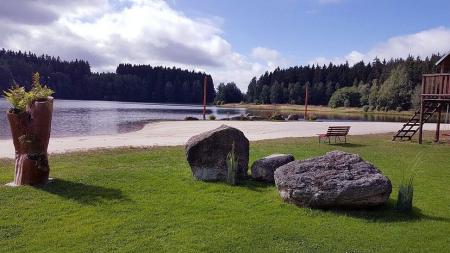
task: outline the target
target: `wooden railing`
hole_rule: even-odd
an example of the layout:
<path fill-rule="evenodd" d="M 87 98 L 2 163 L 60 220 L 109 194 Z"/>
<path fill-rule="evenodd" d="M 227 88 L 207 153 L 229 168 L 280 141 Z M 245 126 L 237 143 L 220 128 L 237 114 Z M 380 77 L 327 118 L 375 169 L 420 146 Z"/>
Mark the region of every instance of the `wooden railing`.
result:
<path fill-rule="evenodd" d="M 445 73 L 447 74 L 424 74 L 422 80 L 422 96 L 426 99 L 450 99 L 450 73 Z"/>

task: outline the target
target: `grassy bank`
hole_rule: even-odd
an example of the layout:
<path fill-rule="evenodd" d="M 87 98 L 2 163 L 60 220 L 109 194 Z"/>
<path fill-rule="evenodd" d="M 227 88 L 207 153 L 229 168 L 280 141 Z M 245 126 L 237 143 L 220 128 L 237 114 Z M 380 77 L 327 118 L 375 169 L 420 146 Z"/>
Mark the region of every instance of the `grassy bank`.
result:
<path fill-rule="evenodd" d="M 41 188 L 25 187 L 16 188 L 0 187 L 0 252 L 167 252 L 401 252 L 450 252 L 450 162 L 450 145 L 439 145 L 390 142 L 390 135 L 373 135 L 369 136 L 350 137 L 349 145 L 318 145 L 316 138 L 298 138 L 253 142 L 250 150 L 251 161 L 266 155 L 278 152 L 294 154 L 297 159 L 313 157 L 335 149 L 358 153 L 377 166 L 392 180 L 394 191 L 387 206 L 370 210 L 334 211 L 313 210 L 282 203 L 274 186 L 250 181 L 235 187 L 219 183 L 204 183 L 193 179 L 185 159 L 183 147 L 166 147 L 147 149 L 126 149 L 57 155 L 51 157 L 53 183 Z M 398 186 L 405 174 L 409 175 L 414 159 L 418 154 L 422 154 L 422 161 L 418 166 L 419 172 L 415 179 L 414 213 L 407 215 L 393 211 Z M 12 180 L 13 164 L 11 160 L 2 160 L 0 167 L 0 181 L 2 185 Z"/>
<path fill-rule="evenodd" d="M 346 114 L 350 113 L 355 114 L 365 114 L 388 115 L 411 116 L 413 113 L 413 111 L 404 111 L 400 112 L 394 111 L 372 111 L 364 112 L 362 108 L 350 107 L 345 107 L 333 108 L 326 106 L 321 106 L 312 105 L 308 106 L 309 113 L 326 114 Z M 304 113 L 304 105 L 280 104 L 275 105 L 267 104 L 249 104 L 233 103 L 221 105 L 218 107 L 229 108 L 244 108 L 256 110 L 267 110 L 285 112 L 289 112 Z"/>

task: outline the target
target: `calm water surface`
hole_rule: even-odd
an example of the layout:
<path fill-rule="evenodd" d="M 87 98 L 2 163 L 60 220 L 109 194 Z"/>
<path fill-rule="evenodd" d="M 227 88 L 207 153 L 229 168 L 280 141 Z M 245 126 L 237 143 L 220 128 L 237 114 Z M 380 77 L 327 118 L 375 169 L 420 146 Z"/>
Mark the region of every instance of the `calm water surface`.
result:
<path fill-rule="evenodd" d="M 121 133 L 136 131 L 142 128 L 145 124 L 161 120 L 182 120 L 187 116 L 202 117 L 202 107 L 197 105 L 162 104 L 125 102 L 102 101 L 55 100 L 52 127 L 52 137 L 79 136 L 84 136 Z M 316 114 L 318 121 L 373 121 L 402 122 L 407 120 L 408 116 L 361 114 Z M 219 119 L 246 113 L 267 117 L 273 112 L 269 111 L 260 111 L 235 108 L 219 108 L 212 106 L 208 106 L 207 114 L 213 114 Z M 4 99 L 0 99 L 0 139 L 10 139 L 11 135 L 5 113 L 9 107 L 8 103 Z"/>
<path fill-rule="evenodd" d="M 129 132 L 139 130 L 146 124 L 153 121 L 164 120 L 179 120 L 183 119 L 187 116 L 202 117 L 202 107 L 198 105 L 161 104 L 147 103 L 120 102 L 106 101 L 89 101 L 67 100 L 55 100 L 52 124 L 52 136 L 56 137 L 77 136 L 84 136 L 121 133 Z M 5 112 L 9 109 L 9 104 L 4 99 L 0 99 L 0 139 L 10 139 L 11 135 Z M 245 113 L 245 109 L 228 109 L 213 107 L 208 107 L 207 114 L 213 114 L 218 118 L 224 118 Z"/>

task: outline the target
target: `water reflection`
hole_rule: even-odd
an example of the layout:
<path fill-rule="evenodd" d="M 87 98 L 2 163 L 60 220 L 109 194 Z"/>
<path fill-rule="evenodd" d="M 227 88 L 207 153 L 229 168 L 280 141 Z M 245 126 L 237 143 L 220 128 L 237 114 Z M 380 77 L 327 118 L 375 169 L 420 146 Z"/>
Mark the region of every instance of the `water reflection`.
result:
<path fill-rule="evenodd" d="M 198 105 L 163 104 L 97 101 L 55 100 L 52 128 L 52 136 L 56 137 L 71 136 L 80 136 L 123 133 L 139 130 L 147 124 L 153 122 L 160 120 L 182 120 L 187 116 L 202 117 L 202 107 Z M 374 121 L 405 122 L 410 116 L 394 115 L 364 114 L 331 114 L 310 112 L 310 115 L 315 115 L 318 121 Z M 273 111 L 269 110 L 250 110 L 235 108 L 219 108 L 212 106 L 208 106 L 207 113 L 214 115 L 219 119 L 230 117 L 246 113 L 265 117 L 269 117 Z M 9 139 L 11 135 L 5 112 L 10 107 L 4 99 L 0 99 L 0 139 Z M 302 117 L 302 112 L 296 112 Z M 285 117 L 289 113 L 283 113 Z"/>
<path fill-rule="evenodd" d="M 71 136 L 82 136 L 108 134 L 123 133 L 140 130 L 145 124 L 159 120 L 179 120 L 183 119 L 187 116 L 202 117 L 202 106 L 196 105 L 162 104 L 97 101 L 56 100 L 55 99 L 52 127 L 52 136 L 56 137 Z M 0 139 L 7 139 L 11 138 L 9 126 L 4 112 L 10 107 L 4 99 L 0 99 Z M 212 107 L 208 107 L 207 114 L 213 114 L 218 118 L 222 118 L 229 114 L 230 116 L 239 115 L 245 113 L 245 109 L 227 109 Z"/>

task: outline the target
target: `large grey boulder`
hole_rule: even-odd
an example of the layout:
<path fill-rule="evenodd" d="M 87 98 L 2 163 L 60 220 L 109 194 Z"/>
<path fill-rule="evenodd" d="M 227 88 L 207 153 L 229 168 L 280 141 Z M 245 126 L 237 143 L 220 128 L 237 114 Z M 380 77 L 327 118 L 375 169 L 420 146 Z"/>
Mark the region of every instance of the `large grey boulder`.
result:
<path fill-rule="evenodd" d="M 243 179 L 247 177 L 248 164 L 249 158 L 249 141 L 241 131 L 235 128 L 223 125 L 216 129 L 199 134 L 190 138 L 186 144 L 185 148 L 187 160 L 191 168 L 194 177 L 200 180 L 207 181 L 226 181 L 228 168 L 227 167 L 226 158 L 229 152 L 231 151 L 233 142 L 235 146 L 235 154 L 237 162 L 237 179 Z"/>
<path fill-rule="evenodd" d="M 277 188 L 282 199 L 286 201 L 300 206 L 316 208 L 351 207 L 365 207 L 381 205 L 386 202 L 389 198 L 392 188 L 390 180 L 385 176 L 373 165 L 364 161 L 358 154 L 352 154 L 340 151 L 332 151 L 323 156 L 305 160 L 292 162 L 278 168 L 275 172 L 274 178 Z"/>
<path fill-rule="evenodd" d="M 281 166 L 293 161 L 294 161 L 294 156 L 290 154 L 272 154 L 272 155 L 265 157 L 254 162 L 251 167 L 251 176 L 256 180 L 264 181 L 269 182 L 274 182 L 274 171 Z"/>

